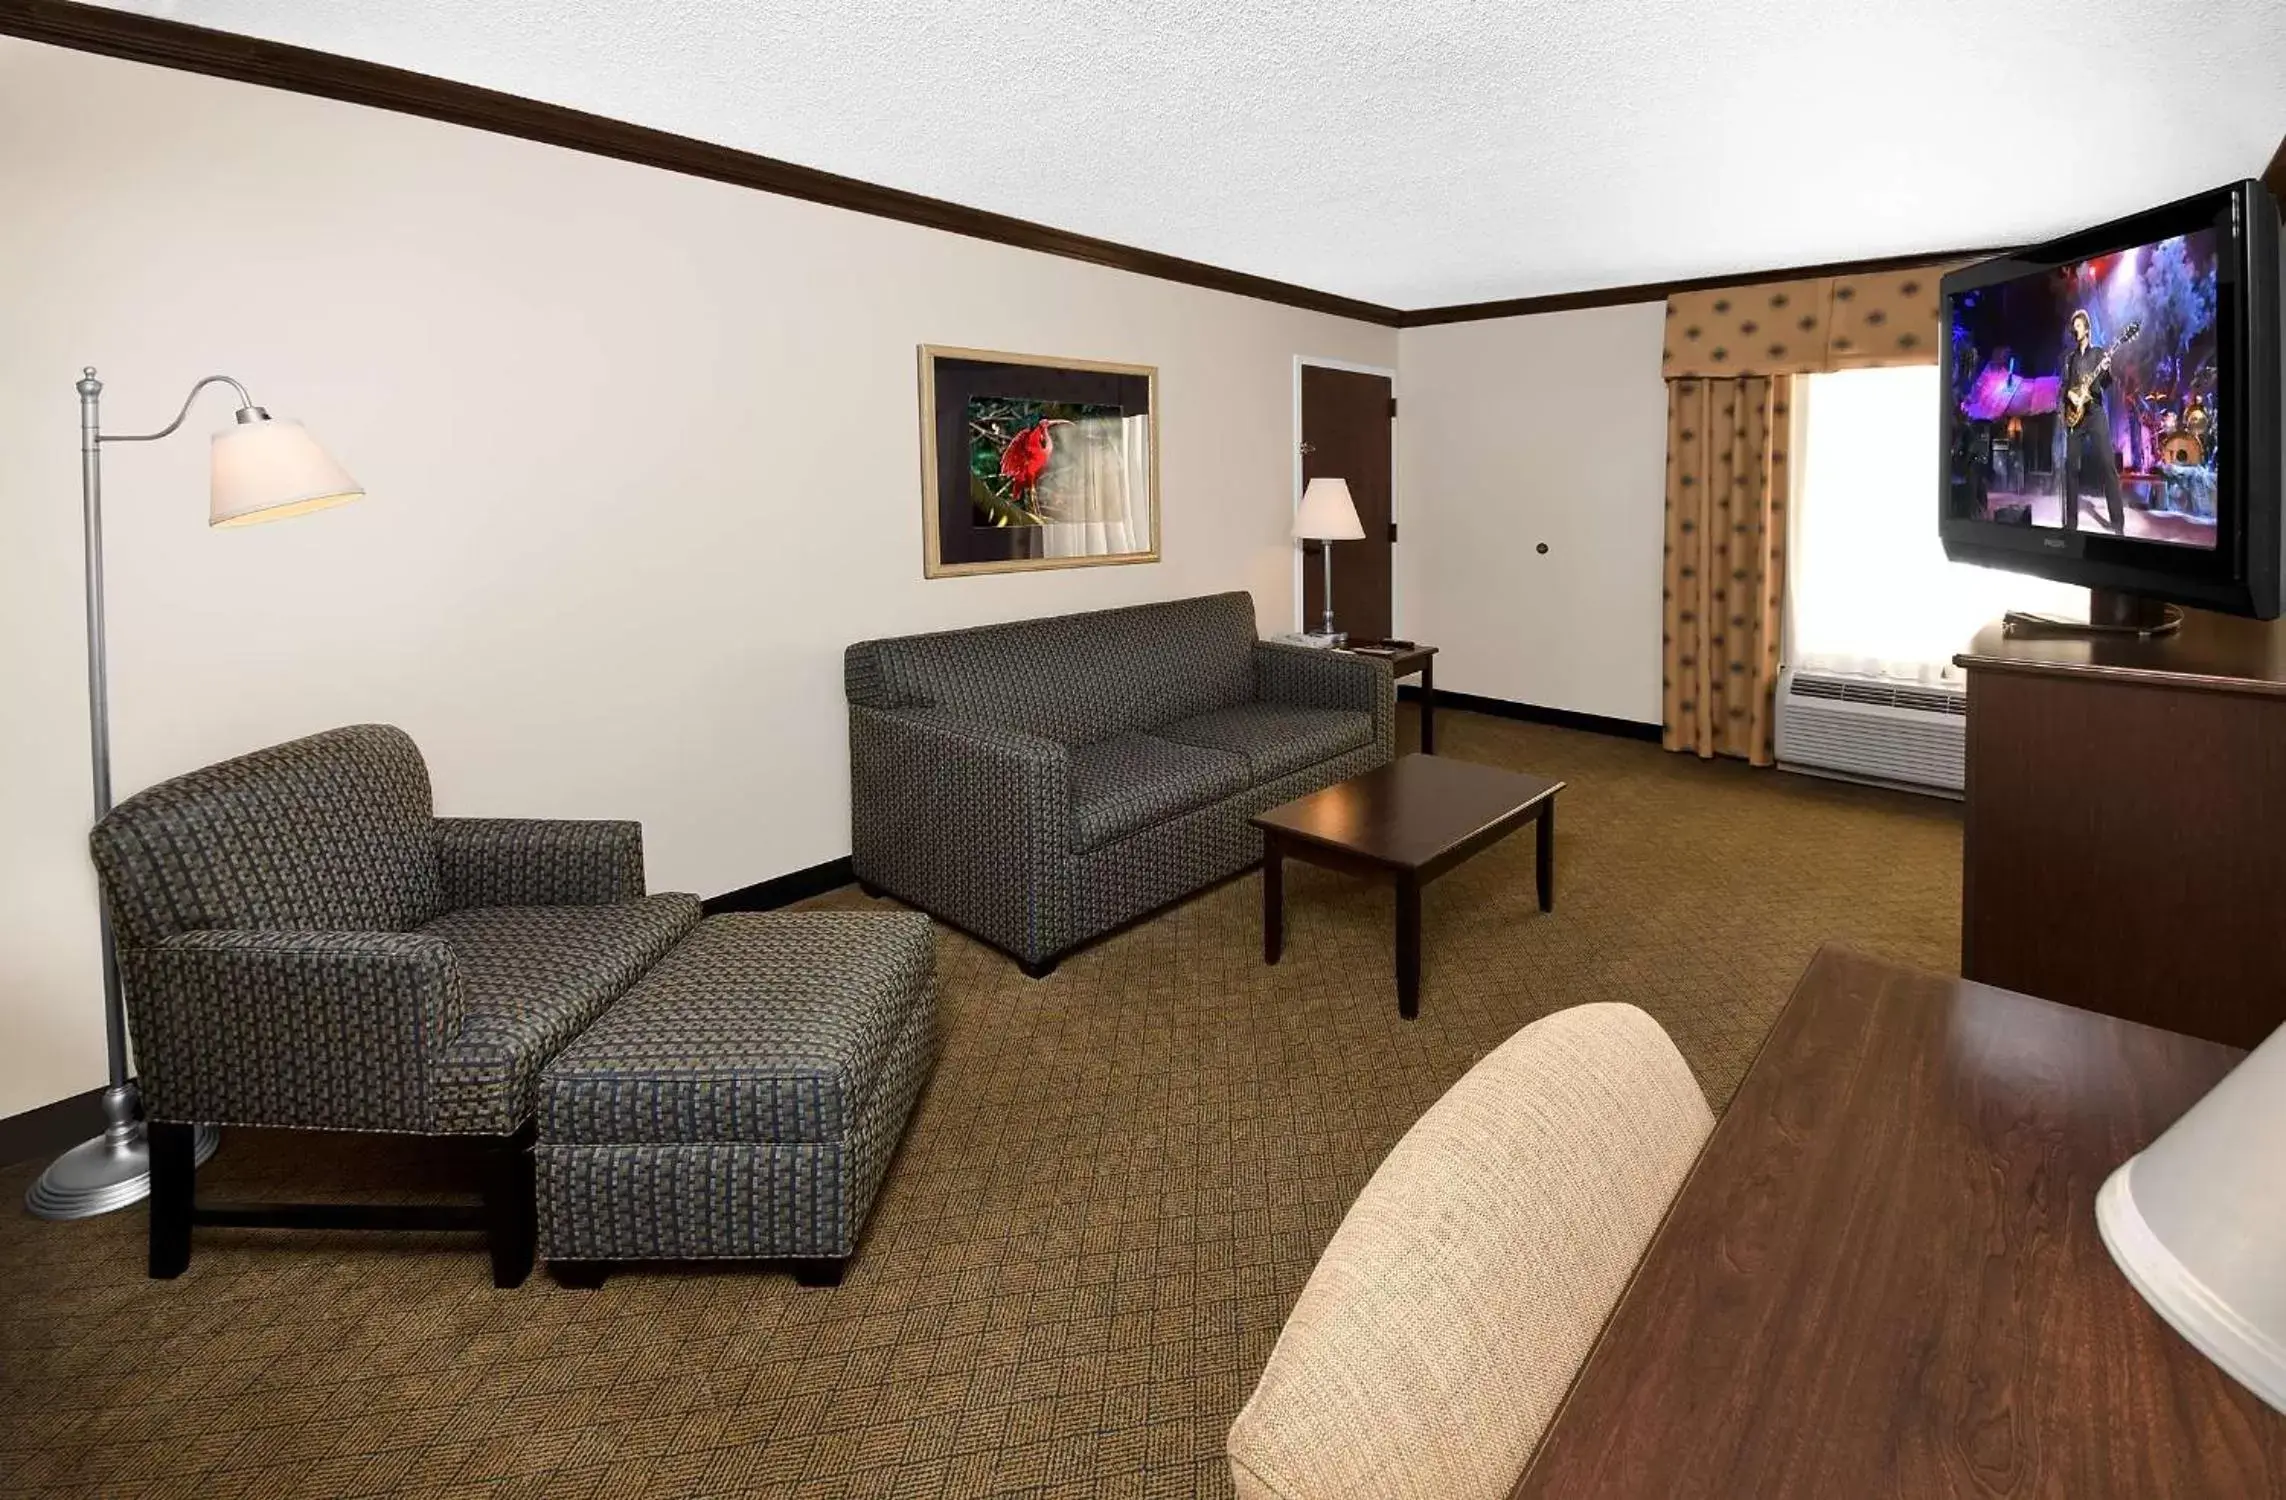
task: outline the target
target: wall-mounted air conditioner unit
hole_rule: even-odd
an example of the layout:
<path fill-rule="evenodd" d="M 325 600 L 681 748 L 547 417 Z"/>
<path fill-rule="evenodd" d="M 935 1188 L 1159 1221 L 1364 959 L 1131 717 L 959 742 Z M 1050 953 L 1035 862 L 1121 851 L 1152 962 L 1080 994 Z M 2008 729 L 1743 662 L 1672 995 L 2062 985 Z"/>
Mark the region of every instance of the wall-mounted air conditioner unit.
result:
<path fill-rule="evenodd" d="M 1904 681 L 1788 667 L 1782 670 L 1777 696 L 1776 755 L 1782 768 L 1903 787 L 1915 791 L 1957 797 L 1962 794 L 1967 704 L 1965 686 L 1955 683 Z"/>

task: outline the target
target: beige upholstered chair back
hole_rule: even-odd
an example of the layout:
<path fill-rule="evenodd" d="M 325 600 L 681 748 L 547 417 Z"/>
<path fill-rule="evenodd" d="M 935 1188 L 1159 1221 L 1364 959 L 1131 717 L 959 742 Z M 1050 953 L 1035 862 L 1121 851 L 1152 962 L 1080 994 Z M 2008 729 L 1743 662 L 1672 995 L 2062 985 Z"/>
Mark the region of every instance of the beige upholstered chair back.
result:
<path fill-rule="evenodd" d="M 1658 1024 L 1634 1006 L 1598 1003 L 1561 1012 L 1526 1027 L 1471 1069 L 1399 1142 L 1360 1194 L 1307 1281 L 1255 1391 L 1232 1427 L 1227 1448 L 1238 1495 L 1286 1500 L 1497 1500 L 1510 1492 L 1714 1123 L 1690 1070 Z"/>

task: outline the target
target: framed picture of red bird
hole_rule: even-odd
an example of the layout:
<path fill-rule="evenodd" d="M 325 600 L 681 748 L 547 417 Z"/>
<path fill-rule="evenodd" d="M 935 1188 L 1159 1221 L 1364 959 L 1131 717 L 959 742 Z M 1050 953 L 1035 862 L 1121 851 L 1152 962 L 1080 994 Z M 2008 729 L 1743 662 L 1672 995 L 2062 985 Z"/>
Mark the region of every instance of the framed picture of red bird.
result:
<path fill-rule="evenodd" d="M 924 502 L 925 576 L 932 578 L 978 573 L 1157 561 L 1160 556 L 1155 367 L 925 345 L 919 351 Z"/>

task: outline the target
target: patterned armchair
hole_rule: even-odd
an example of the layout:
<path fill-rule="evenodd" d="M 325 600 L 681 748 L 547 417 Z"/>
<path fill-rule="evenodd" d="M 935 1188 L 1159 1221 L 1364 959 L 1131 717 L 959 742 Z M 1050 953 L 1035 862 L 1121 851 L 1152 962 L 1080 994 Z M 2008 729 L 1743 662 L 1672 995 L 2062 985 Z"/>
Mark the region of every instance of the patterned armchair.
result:
<path fill-rule="evenodd" d="M 1237 593 L 853 645 L 844 656 L 851 724 L 853 865 L 859 879 L 1011 953 L 1034 978 L 1047 974 L 1066 950 L 1246 868 L 1262 855 L 1252 814 L 1387 762 L 1394 749 L 1395 690 L 1386 662 L 1256 640 L 1252 597 Z"/>
<path fill-rule="evenodd" d="M 531 1123 L 540 1068 L 698 921 L 696 897 L 645 894 L 640 827 L 636 823 L 434 818 L 426 766 L 411 739 L 393 726 L 341 728 L 240 757 L 155 786 L 119 805 L 96 826 L 91 842 L 116 936 L 152 1150 L 151 1274 L 172 1277 L 187 1266 L 193 1223 L 273 1224 L 287 1227 L 482 1228 L 490 1235 L 495 1283 L 517 1285 L 531 1264 Z M 303 1205 L 261 1209 L 197 1207 L 192 1195 L 192 1130 L 203 1124 L 408 1133 L 473 1138 L 487 1157 L 483 1209 Z"/>

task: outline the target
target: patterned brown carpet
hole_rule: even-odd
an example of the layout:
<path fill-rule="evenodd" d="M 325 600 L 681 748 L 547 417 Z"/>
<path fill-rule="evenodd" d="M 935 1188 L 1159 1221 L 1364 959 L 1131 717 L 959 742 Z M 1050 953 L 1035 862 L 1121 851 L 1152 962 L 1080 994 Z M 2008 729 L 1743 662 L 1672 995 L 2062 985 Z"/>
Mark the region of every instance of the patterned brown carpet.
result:
<path fill-rule="evenodd" d="M 940 943 L 947 1048 L 875 1212 L 862 1255 L 839 1290 L 799 1290 L 786 1274 L 723 1270 L 624 1273 L 599 1291 L 493 1290 L 472 1242 L 201 1231 L 190 1273 L 171 1285 L 142 1278 L 142 1212 L 62 1226 L 0 1211 L 0 1494 L 239 1495 L 1227 1495 L 1221 1440 L 1318 1252 L 1374 1165 L 1421 1110 L 1483 1053 L 1530 1019 L 1586 1000 L 1632 1000 L 1664 1023 L 1717 1105 L 1728 1099 L 1801 967 L 1826 938 L 1945 970 L 1957 955 L 1959 831 L 1953 806 L 1667 755 L 1647 745 L 1454 713 L 1440 722 L 1451 754 L 1564 776 L 1556 913 L 1535 911 L 1526 833 L 1429 888 L 1422 1018 L 1399 1022 L 1390 978 L 1389 893 L 1342 876 L 1290 866 L 1287 959 L 1260 963 L 1257 879 L 1238 880 L 1073 958 L 1042 984 L 957 935 Z M 451 1168 L 402 1144 L 239 1133 L 204 1173 L 216 1197 L 452 1191 Z M 0 1170 L 12 1206 L 34 1170 Z"/>

